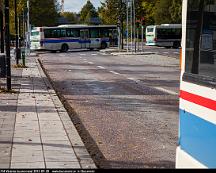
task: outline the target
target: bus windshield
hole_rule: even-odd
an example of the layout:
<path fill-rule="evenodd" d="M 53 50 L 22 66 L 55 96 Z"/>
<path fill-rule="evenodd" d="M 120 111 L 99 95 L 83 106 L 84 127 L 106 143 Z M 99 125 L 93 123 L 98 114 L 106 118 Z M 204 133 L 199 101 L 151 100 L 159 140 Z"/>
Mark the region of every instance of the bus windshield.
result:
<path fill-rule="evenodd" d="M 39 31 L 32 31 L 31 34 L 31 36 L 38 36 L 39 35 Z"/>
<path fill-rule="evenodd" d="M 153 27 L 151 28 L 147 28 L 147 34 L 152 33 L 154 32 L 154 28 Z"/>

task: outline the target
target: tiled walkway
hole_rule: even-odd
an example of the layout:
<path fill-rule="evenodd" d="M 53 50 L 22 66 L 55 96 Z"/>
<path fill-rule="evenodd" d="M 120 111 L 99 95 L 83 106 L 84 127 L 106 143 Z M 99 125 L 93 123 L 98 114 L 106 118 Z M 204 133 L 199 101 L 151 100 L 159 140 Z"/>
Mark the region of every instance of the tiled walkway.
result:
<path fill-rule="evenodd" d="M 8 127 L 4 132 L 0 126 L 0 168 L 75 168 L 96 168 L 81 139 L 62 104 L 55 93 L 37 61 L 35 58 L 32 57 L 28 59 L 28 68 L 23 69 L 22 77 L 20 80 L 21 85 L 20 92 L 18 96 L 17 113 L 14 113 L 16 110 L 10 110 L 15 114 L 9 119 L 15 119 L 15 129 L 13 121 L 7 119 Z M 3 146 L 8 147 L 8 151 L 5 148 L 3 152 Z M 12 150 L 11 151 L 11 144 L 13 138 Z M 4 153 L 7 153 L 7 157 L 4 155 Z M 2 120 L 0 117 L 0 124 Z M 4 104 L 1 101 L 0 104 Z M 1 94 L 0 98 L 2 98 Z"/>

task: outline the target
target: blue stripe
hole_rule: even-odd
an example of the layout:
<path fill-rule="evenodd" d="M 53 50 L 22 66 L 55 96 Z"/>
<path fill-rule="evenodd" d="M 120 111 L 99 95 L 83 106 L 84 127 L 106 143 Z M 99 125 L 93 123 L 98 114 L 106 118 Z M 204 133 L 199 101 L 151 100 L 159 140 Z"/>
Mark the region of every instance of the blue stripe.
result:
<path fill-rule="evenodd" d="M 186 112 L 182 110 L 180 110 L 180 138 L 179 140 L 181 148 L 189 154 L 194 158 L 209 168 L 216 168 L 216 125 L 212 123 L 208 122 L 203 119 L 199 118 L 199 117 L 188 112 Z"/>
<path fill-rule="evenodd" d="M 72 39 L 60 39 L 58 40 L 46 39 L 47 40 L 43 40 L 42 43 L 81 43 L 79 44 L 87 43 L 91 43 L 91 40 L 86 40 Z M 103 39 L 100 41 L 110 42 L 109 39 Z M 97 41 L 99 41 L 99 39 L 94 40 Z"/>
<path fill-rule="evenodd" d="M 90 40 L 86 40 L 72 39 L 64 40 L 58 39 L 60 40 L 43 40 L 42 43 L 91 43 L 91 41 Z"/>

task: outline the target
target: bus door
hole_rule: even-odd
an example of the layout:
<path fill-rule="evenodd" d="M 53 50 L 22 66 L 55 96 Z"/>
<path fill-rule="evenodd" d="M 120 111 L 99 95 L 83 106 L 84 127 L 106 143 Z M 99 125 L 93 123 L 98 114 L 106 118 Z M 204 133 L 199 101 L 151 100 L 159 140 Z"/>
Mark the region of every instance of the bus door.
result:
<path fill-rule="evenodd" d="M 82 49 L 86 48 L 90 48 L 90 43 L 89 34 L 89 30 L 87 29 L 82 29 L 84 30 L 80 30 L 80 40 L 81 48 L 84 48 Z"/>
<path fill-rule="evenodd" d="M 176 168 L 216 168 L 216 116 L 216 29 L 215 25 L 216 13 L 215 6 L 216 8 L 216 1 L 200 0 L 201 1 L 187 0 L 183 0 L 183 15 L 182 20 L 183 24 L 182 35 L 182 69 L 181 76 L 180 95 L 179 118 L 179 137 L 176 158 Z"/>

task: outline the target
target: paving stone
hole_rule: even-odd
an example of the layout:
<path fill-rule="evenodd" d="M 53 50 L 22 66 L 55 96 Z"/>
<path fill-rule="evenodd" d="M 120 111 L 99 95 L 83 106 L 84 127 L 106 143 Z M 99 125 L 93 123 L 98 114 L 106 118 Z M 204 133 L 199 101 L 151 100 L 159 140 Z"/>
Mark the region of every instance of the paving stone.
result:
<path fill-rule="evenodd" d="M 84 159 L 86 160 L 80 160 L 81 167 L 84 169 L 96 169 L 97 168 L 95 164 L 92 160 L 88 160 Z"/>
<path fill-rule="evenodd" d="M 19 95 L 7 96 L 0 100 L 0 105 L 4 106 L 5 111 L 0 110 L 0 168 L 8 168 L 11 159 L 11 168 L 45 168 L 45 164 L 49 168 L 81 168 L 72 146 L 71 145 L 71 140 L 73 145 L 77 143 L 81 146 L 82 145 L 82 141 L 73 125 L 70 118 L 56 94 L 52 88 L 47 91 L 47 85 L 51 86 L 48 80 L 39 65 L 34 58 L 28 58 L 28 68 L 23 70 L 22 77 L 16 83 L 21 83 L 21 87 Z M 95 164 L 91 160 L 83 157 L 86 161 L 80 160 L 84 167 Z M 77 152 L 86 155 L 89 153 Z M 15 138 L 12 140 L 13 133 Z M 15 120 L 16 121 L 15 128 L 14 125 Z M 16 101 L 18 96 L 18 102 Z M 13 146 L 11 145 L 13 140 Z M 13 158 L 10 158 L 11 154 Z M 2 145 L 1 141 L 4 142 Z M 12 154 L 11 152 L 12 147 Z"/>
<path fill-rule="evenodd" d="M 68 169 L 66 168 L 70 169 L 68 168 L 75 169 L 79 169 L 81 168 L 79 162 L 46 162 L 46 167 L 49 169 L 65 169 L 63 168 Z"/>
<path fill-rule="evenodd" d="M 44 162 L 31 162 L 33 163 L 25 162 L 21 163 L 20 161 L 20 163 L 14 162 L 11 163 L 11 168 L 14 169 L 41 169 L 39 168 L 44 169 L 45 169 L 45 165 Z"/>
<path fill-rule="evenodd" d="M 9 169 L 10 167 L 10 163 L 0 163 L 0 169 Z"/>

